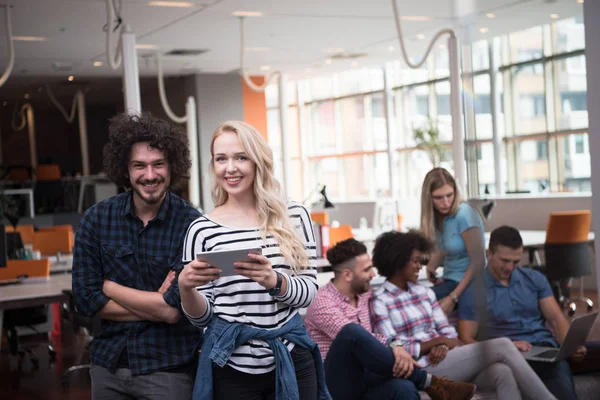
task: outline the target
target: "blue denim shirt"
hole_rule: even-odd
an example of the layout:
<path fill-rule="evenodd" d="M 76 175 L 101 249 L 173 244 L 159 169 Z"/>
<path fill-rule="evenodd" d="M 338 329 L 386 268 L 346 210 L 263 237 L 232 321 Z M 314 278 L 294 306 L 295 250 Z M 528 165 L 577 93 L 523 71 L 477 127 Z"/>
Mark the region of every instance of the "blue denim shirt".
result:
<path fill-rule="evenodd" d="M 314 357 L 318 383 L 319 400 L 330 400 L 331 398 L 325 383 L 324 369 L 320 353 L 317 344 L 309 337 L 301 317 L 297 314 L 279 329 L 271 330 L 260 329 L 237 323 L 231 323 L 215 316 L 206 331 L 198 366 L 193 394 L 193 400 L 213 400 L 213 363 L 220 367 L 224 366 L 235 349 L 250 339 L 256 339 L 266 341 L 274 353 L 276 364 L 276 400 L 299 400 L 299 395 L 294 367 L 291 355 L 279 337 L 284 338 L 304 348 L 311 350 Z"/>

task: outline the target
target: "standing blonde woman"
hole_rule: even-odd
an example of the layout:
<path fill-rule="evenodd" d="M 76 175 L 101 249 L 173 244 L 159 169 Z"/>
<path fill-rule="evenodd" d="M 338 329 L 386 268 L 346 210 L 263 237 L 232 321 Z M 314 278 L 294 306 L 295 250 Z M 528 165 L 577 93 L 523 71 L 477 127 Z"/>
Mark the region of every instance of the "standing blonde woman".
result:
<path fill-rule="evenodd" d="M 426 175 L 423 183 L 421 199 L 421 230 L 428 239 L 436 244 L 436 249 L 427 266 L 428 279 L 434 284 L 433 290 L 443 310 L 447 315 L 452 311 L 471 281 L 475 272 L 482 271 L 486 264 L 485 253 L 485 241 L 483 220 L 479 212 L 462 199 L 454 178 L 448 171 L 442 168 L 435 168 Z M 440 264 L 445 268 L 442 279 L 436 278 L 435 271 Z"/>
<path fill-rule="evenodd" d="M 310 217 L 306 209 L 297 203 L 286 203 L 280 192 L 280 186 L 274 177 L 272 151 L 259 133 L 251 125 L 238 121 L 229 121 L 217 128 L 212 137 L 210 170 L 214 181 L 212 196 L 215 206 L 213 211 L 190 224 L 185 241 L 183 259 L 187 264 L 178 279 L 183 309 L 192 323 L 199 328 L 207 327 L 199 363 L 194 390 L 194 399 L 330 399 L 325 384 L 321 358 L 316 344 L 310 339 L 298 311 L 312 302 L 317 292 L 316 271 L 316 245 Z M 262 255 L 248 254 L 254 262 L 236 262 L 234 271 L 237 275 L 221 277 L 219 268 L 194 259 L 198 252 L 261 247 Z"/>

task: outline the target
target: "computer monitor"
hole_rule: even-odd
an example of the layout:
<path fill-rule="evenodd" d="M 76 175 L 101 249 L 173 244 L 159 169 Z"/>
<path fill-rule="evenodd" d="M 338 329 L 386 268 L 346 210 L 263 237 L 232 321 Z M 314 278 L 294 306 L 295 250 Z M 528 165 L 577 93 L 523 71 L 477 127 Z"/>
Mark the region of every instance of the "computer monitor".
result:
<path fill-rule="evenodd" d="M 21 235 L 19 232 L 5 232 L 6 240 L 6 254 L 8 259 L 22 259 L 23 257 L 24 247 Z"/>

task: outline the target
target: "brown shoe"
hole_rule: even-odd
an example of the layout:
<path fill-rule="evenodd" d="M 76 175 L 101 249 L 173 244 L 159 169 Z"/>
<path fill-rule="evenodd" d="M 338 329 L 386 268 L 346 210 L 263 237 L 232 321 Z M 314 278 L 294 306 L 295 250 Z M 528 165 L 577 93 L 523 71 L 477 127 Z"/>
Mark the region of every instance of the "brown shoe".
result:
<path fill-rule="evenodd" d="M 430 386 L 424 390 L 431 398 L 433 400 L 469 400 L 474 396 L 476 389 L 476 385 L 468 382 L 456 382 L 445 378 L 441 378 L 433 375 Z"/>

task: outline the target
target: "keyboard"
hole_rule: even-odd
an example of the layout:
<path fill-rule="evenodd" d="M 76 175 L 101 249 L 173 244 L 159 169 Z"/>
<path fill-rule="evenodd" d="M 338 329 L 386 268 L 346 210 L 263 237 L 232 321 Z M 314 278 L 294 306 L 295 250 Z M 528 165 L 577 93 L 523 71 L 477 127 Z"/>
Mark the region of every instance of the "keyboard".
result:
<path fill-rule="evenodd" d="M 547 350 L 533 356 L 533 357 L 540 358 L 548 358 L 548 359 L 556 357 L 559 351 L 558 349 L 550 349 L 552 350 Z"/>

